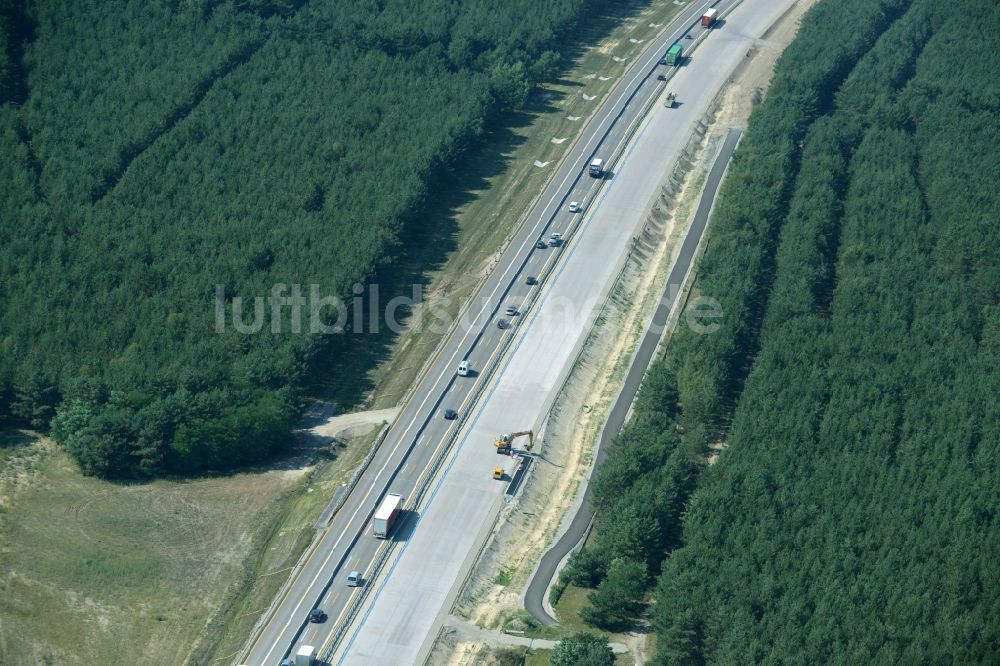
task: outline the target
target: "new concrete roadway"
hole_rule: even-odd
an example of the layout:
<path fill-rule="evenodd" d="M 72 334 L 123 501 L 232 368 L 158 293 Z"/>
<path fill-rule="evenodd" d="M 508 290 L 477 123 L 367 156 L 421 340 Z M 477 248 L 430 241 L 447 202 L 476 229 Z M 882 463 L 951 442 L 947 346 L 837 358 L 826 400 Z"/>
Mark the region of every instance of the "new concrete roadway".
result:
<path fill-rule="evenodd" d="M 609 446 L 624 424 L 642 380 L 662 337 L 677 298 L 681 293 L 705 229 L 721 181 L 741 134 L 740 129 L 730 129 L 706 181 L 692 224 L 670 271 L 664 291 L 640 344 L 632 359 L 623 384 L 610 410 L 599 439 L 598 452 L 592 469 L 597 469 L 607 455 Z M 581 541 L 587 532 L 595 512 L 591 503 L 592 489 L 588 483 L 579 508 L 565 531 L 556 542 L 542 557 L 526 589 L 524 603 L 527 610 L 542 623 L 550 626 L 557 624 L 556 619 L 550 616 L 544 606 L 545 596 L 560 563 Z"/>
<path fill-rule="evenodd" d="M 586 165 L 594 155 L 610 159 L 625 144 L 648 102 L 664 93 L 655 75 L 668 69 L 656 64 L 670 43 L 682 38 L 709 3 L 693 3 L 682 10 L 680 18 L 630 68 L 592 116 L 501 257 L 460 322 L 442 344 L 359 481 L 312 550 L 296 568 L 285 591 L 264 618 L 238 663 L 254 665 L 277 664 L 303 644 L 316 646 L 322 655 L 331 649 L 353 604 L 366 592 L 369 601 L 337 649 L 336 658 L 348 664 L 414 664 L 425 654 L 449 598 L 474 554 L 482 526 L 490 524 L 506 487 L 492 479 L 492 469 L 501 458 L 493 453 L 492 440 L 499 433 L 539 425 L 589 328 L 591 317 L 622 260 L 645 207 L 703 109 L 747 49 L 753 35 L 759 35 L 793 0 L 747 0 L 719 30 L 715 30 L 669 85 L 678 91 L 679 107 L 667 110 L 657 105 L 609 177 L 601 181 L 585 176 Z M 403 494 L 408 510 L 391 541 L 377 540 L 371 534 L 370 517 L 386 492 Z M 451 459 L 435 478 L 421 507 L 412 507 L 414 490 L 425 486 L 429 468 L 456 433 Z M 364 581 L 367 587 L 349 588 L 344 584 L 348 570 L 367 573 L 372 563 L 383 559 L 391 549 L 391 561 L 378 578 Z M 491 366 L 503 344 L 511 347 L 494 377 L 456 376 L 458 362 L 468 358 L 474 371 Z M 536 248 L 535 241 L 555 231 L 565 234 L 565 242 L 556 247 Z M 326 623 L 310 624 L 306 617 L 314 607 L 329 614 Z M 566 211 L 568 200 L 583 201 L 586 212 L 577 216 Z M 459 420 L 447 422 L 442 414 L 448 408 L 459 411 Z M 469 400 L 485 387 L 486 392 L 470 412 Z M 513 322 L 513 327 L 499 329 L 500 318 Z M 540 285 L 527 284 L 527 277 L 540 277 Z M 511 317 L 503 313 L 509 305 L 518 313 Z"/>
<path fill-rule="evenodd" d="M 370 598 L 331 661 L 340 664 L 420 664 L 429 652 L 437 632 L 486 539 L 504 500 L 504 486 L 492 480 L 491 471 L 497 458 L 491 443 L 498 433 L 535 428 L 542 423 L 589 330 L 607 291 L 626 257 L 651 200 L 656 196 L 665 174 L 676 161 L 695 124 L 735 67 L 743 60 L 752 44 L 795 0 L 749 0 L 736 8 L 699 48 L 669 84 L 681 104 L 671 110 L 658 104 L 648 115 L 614 168 L 614 174 L 590 203 L 581 225 L 569 237 L 561 258 L 534 307 L 522 316 L 509 352 L 502 358 L 496 378 L 470 413 L 448 461 L 437 476 L 411 525 L 395 548 L 381 576 L 371 583 Z"/>

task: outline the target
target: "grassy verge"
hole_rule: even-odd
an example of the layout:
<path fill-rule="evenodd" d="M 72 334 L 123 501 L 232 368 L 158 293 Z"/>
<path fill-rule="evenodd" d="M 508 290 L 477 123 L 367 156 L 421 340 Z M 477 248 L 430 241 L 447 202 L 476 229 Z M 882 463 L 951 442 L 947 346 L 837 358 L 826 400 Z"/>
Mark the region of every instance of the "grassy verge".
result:
<path fill-rule="evenodd" d="M 255 573 L 248 577 L 247 583 L 234 600 L 233 609 L 215 631 L 206 636 L 206 642 L 218 640 L 206 654 L 212 654 L 214 659 L 220 659 L 236 653 L 243 647 L 255 624 L 281 589 L 289 574 L 291 568 L 311 542 L 315 533 L 313 525 L 331 498 L 342 485 L 347 483 L 370 449 L 380 429 L 376 428 L 369 434 L 344 440 L 340 444 L 335 458 L 322 460 L 310 472 L 307 479 L 282 507 L 282 514 L 267 539 L 263 541 L 255 562 L 248 563 L 248 568 Z"/>
<path fill-rule="evenodd" d="M 560 640 L 575 633 L 583 631 L 604 636 L 610 642 L 626 642 L 626 635 L 601 631 L 583 623 L 579 615 L 582 608 L 588 604 L 587 595 L 591 590 L 570 585 L 565 590 L 555 607 L 560 624 L 552 627 L 541 625 L 534 620 L 527 611 L 521 610 L 506 619 L 502 626 L 505 631 L 516 632 L 530 638 L 550 640 Z"/>

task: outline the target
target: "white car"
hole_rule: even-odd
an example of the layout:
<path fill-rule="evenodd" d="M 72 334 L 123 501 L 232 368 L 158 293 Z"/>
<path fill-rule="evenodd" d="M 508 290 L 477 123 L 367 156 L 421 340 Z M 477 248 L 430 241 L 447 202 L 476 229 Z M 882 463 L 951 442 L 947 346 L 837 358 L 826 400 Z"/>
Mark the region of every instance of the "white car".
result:
<path fill-rule="evenodd" d="M 568 212 L 575 213 L 580 212 L 581 208 L 579 202 L 575 201 L 571 201 L 569 205 Z"/>

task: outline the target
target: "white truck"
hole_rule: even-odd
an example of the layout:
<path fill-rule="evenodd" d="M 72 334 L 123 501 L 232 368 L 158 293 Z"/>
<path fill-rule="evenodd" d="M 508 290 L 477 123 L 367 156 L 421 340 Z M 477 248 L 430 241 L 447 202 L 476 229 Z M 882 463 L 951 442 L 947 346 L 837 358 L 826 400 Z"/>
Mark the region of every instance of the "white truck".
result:
<path fill-rule="evenodd" d="M 374 514 L 373 523 L 373 528 L 374 536 L 381 539 L 387 539 L 390 533 L 398 515 L 402 508 L 402 496 L 397 494 L 387 494 L 384 498 L 381 504 Z"/>
<path fill-rule="evenodd" d="M 598 178 L 602 177 L 604 170 L 603 165 L 604 163 L 602 159 L 598 158 L 594 158 L 591 162 L 589 166 L 589 175 L 593 177 Z"/>
<path fill-rule="evenodd" d="M 315 662 L 316 647 L 302 644 L 299 648 L 296 654 L 294 664 L 296 666 L 313 666 Z"/>

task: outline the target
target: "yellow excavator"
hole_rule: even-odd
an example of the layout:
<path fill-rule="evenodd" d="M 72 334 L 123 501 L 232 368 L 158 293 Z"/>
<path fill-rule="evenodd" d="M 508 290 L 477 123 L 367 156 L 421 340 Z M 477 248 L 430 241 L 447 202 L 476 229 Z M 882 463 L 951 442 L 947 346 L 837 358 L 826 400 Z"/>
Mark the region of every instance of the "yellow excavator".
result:
<path fill-rule="evenodd" d="M 499 454 L 509 454 L 512 449 L 512 442 L 518 437 L 523 436 L 527 436 L 529 440 L 525 450 L 530 451 L 533 445 L 533 431 L 528 430 L 504 434 L 495 439 L 496 452 Z"/>
<path fill-rule="evenodd" d="M 505 470 L 501 465 L 495 468 L 493 474 L 493 478 L 497 480 L 503 480 L 505 474 Z"/>

